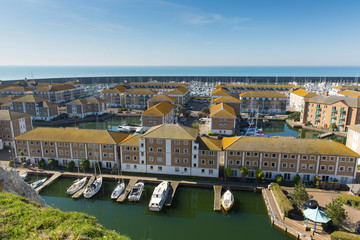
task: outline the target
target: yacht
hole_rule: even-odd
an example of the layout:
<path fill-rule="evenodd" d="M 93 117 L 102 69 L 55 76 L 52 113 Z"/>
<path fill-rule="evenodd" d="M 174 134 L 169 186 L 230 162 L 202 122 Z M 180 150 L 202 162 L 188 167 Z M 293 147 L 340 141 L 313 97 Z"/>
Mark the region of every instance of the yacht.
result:
<path fill-rule="evenodd" d="M 152 211 L 161 211 L 162 208 L 167 198 L 168 194 L 170 190 L 170 186 L 169 182 L 165 181 L 163 181 L 156 187 L 155 188 L 152 195 L 149 205 L 149 209 Z"/>
<path fill-rule="evenodd" d="M 32 183 L 29 185 L 34 189 L 35 189 L 42 185 L 47 179 L 48 178 L 44 178 L 44 179 L 39 180 Z"/>
<path fill-rule="evenodd" d="M 229 211 L 233 205 L 234 203 L 234 199 L 233 194 L 229 191 L 231 190 L 228 190 L 222 195 L 221 200 L 221 204 L 225 211 Z"/>
<path fill-rule="evenodd" d="M 87 181 L 87 177 L 83 177 L 85 178 L 75 180 L 73 184 L 67 189 L 66 194 L 70 195 L 74 194 L 84 187 Z"/>
<path fill-rule="evenodd" d="M 86 187 L 84 192 L 83 194 L 85 198 L 90 198 L 96 194 L 97 193 L 98 193 L 102 185 L 102 177 L 100 176 L 99 178 L 95 177 L 94 181 L 88 186 Z"/>
<path fill-rule="evenodd" d="M 139 201 L 141 197 L 142 193 L 144 189 L 144 183 L 142 182 L 141 182 L 134 184 L 134 185 L 131 189 L 128 199 L 130 201 Z"/>
<path fill-rule="evenodd" d="M 117 185 L 111 195 L 111 199 L 115 200 L 115 199 L 119 198 L 119 197 L 124 191 L 125 187 L 125 183 L 124 182 L 120 182 L 120 180 Z"/>

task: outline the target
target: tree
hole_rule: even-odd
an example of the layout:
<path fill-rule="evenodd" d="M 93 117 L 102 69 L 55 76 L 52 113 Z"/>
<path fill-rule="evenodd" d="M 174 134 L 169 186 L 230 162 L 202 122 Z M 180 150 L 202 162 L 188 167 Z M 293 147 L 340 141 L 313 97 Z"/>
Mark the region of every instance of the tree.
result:
<path fill-rule="evenodd" d="M 296 174 L 293 179 L 293 182 L 298 183 L 301 179 L 300 175 Z"/>
<path fill-rule="evenodd" d="M 337 125 L 335 123 L 331 123 L 329 126 L 330 129 L 334 131 L 335 130 L 337 129 Z"/>
<path fill-rule="evenodd" d="M 309 195 L 306 189 L 306 186 L 304 182 L 301 181 L 296 184 L 295 185 L 294 190 L 293 192 L 289 194 L 293 199 L 292 200 L 293 204 L 296 204 L 299 208 L 306 202 L 310 200 L 313 197 Z"/>
<path fill-rule="evenodd" d="M 244 166 L 243 166 L 241 167 L 240 168 L 240 172 L 242 176 L 243 180 L 245 180 L 245 179 L 249 172 L 248 173 L 248 168 Z"/>
<path fill-rule="evenodd" d="M 316 175 L 314 179 L 316 188 L 320 189 L 320 185 L 321 177 L 318 175 Z"/>
<path fill-rule="evenodd" d="M 232 169 L 229 167 L 225 169 L 225 173 L 227 178 L 230 178 L 232 173 Z"/>
<path fill-rule="evenodd" d="M 264 173 L 259 169 L 257 169 L 255 173 L 255 175 L 256 179 L 260 180 L 264 180 Z"/>
<path fill-rule="evenodd" d="M 208 107 L 204 107 L 203 109 L 202 107 L 202 112 L 206 114 L 210 114 L 210 111 Z"/>
<path fill-rule="evenodd" d="M 280 186 L 282 184 L 283 180 L 283 178 L 281 174 L 280 174 L 276 176 L 276 181 Z"/>
<path fill-rule="evenodd" d="M 48 162 L 48 167 L 50 170 L 54 170 L 56 167 L 57 165 L 58 167 L 58 161 L 54 159 L 49 159 Z"/>
<path fill-rule="evenodd" d="M 340 223 L 348 218 L 347 214 L 342 206 L 342 202 L 341 201 L 339 198 L 335 198 L 337 199 L 333 199 L 327 206 L 326 204 L 326 210 L 325 212 L 327 216 L 331 218 L 332 222 L 336 225 L 340 224 Z"/>
<path fill-rule="evenodd" d="M 39 167 L 43 168 L 47 165 L 46 164 L 44 159 L 41 159 L 38 164 L 39 166 Z"/>
<path fill-rule="evenodd" d="M 289 117 L 291 119 L 294 121 L 300 121 L 300 117 L 301 113 L 299 112 L 294 112 L 290 114 Z"/>
<path fill-rule="evenodd" d="M 86 171 L 90 166 L 90 163 L 88 159 L 81 159 L 81 169 Z"/>
<path fill-rule="evenodd" d="M 203 112 L 199 112 L 198 115 L 198 117 L 199 119 L 204 117 L 205 116 Z"/>
<path fill-rule="evenodd" d="M 67 171 L 73 171 L 75 164 L 75 162 L 74 161 L 70 161 L 67 165 Z"/>

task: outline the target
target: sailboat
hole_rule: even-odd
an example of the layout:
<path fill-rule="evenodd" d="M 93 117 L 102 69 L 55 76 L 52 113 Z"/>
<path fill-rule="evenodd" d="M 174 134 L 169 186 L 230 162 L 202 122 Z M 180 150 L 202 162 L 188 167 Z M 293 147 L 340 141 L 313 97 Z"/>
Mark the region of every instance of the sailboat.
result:
<path fill-rule="evenodd" d="M 95 177 L 92 183 L 88 186 L 86 188 L 83 194 L 85 198 L 89 198 L 93 197 L 96 193 L 98 193 L 101 188 L 102 184 L 102 180 L 100 166 L 98 163 L 100 173 L 99 177 L 96 177 L 96 165 L 94 168 L 95 173 Z"/>
<path fill-rule="evenodd" d="M 76 179 L 72 185 L 67 189 L 66 194 L 70 195 L 74 194 L 84 187 L 87 181 L 87 177 L 85 176 L 84 178 L 80 179 L 81 178 Z M 80 176 L 80 164 L 78 164 L 78 168 L 79 178 Z"/>
<path fill-rule="evenodd" d="M 225 211 L 229 211 L 233 205 L 234 203 L 234 199 L 233 194 L 229 191 L 231 190 L 228 190 L 222 195 L 221 200 L 221 204 Z"/>
<path fill-rule="evenodd" d="M 42 185 L 47 179 L 48 178 L 44 178 L 44 179 L 39 180 L 32 183 L 29 185 L 34 189 L 35 189 Z"/>
<path fill-rule="evenodd" d="M 123 180 L 123 178 L 120 178 L 122 179 L 118 181 L 117 185 L 113 191 L 111 195 L 111 199 L 115 200 L 115 199 L 119 198 L 122 193 L 124 192 L 125 188 L 125 184 Z M 119 170 L 120 174 L 121 175 L 122 175 L 122 171 L 120 170 L 120 166 L 118 170 Z M 117 165 L 119 166 L 121 165 Z"/>

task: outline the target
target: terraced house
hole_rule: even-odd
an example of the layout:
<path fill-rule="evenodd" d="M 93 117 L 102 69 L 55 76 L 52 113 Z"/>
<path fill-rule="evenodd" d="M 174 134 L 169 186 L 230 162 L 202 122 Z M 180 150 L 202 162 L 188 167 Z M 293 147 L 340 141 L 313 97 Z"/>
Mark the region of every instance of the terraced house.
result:
<path fill-rule="evenodd" d="M 18 96 L 24 96 L 30 93 L 31 93 L 32 89 L 31 88 L 15 85 L 2 85 L 0 88 L 0 97 L 5 97 L 9 95 Z"/>
<path fill-rule="evenodd" d="M 214 139 L 202 138 L 198 137 L 198 133 L 197 129 L 185 127 L 175 124 L 158 125 L 151 128 L 143 135 L 131 135 L 120 144 L 121 152 L 121 167 L 124 172 L 139 172 L 194 176 L 217 177 L 219 165 L 218 161 L 219 151 L 221 151 L 221 141 Z"/>
<path fill-rule="evenodd" d="M 12 112 L 8 110 L 0 110 L 0 137 L 2 141 L 3 144 L 10 146 L 13 142 L 13 138 L 24 133 L 33 129 L 32 121 L 31 120 L 31 116 L 28 114 L 18 113 L 16 112 Z"/>
<path fill-rule="evenodd" d="M 78 116 L 76 117 L 83 118 L 90 115 L 101 115 L 106 113 L 107 109 L 106 100 L 101 99 L 93 97 L 88 97 L 90 98 L 77 99 L 66 104 L 66 108 L 67 114 L 71 117 Z"/>
<path fill-rule="evenodd" d="M 125 106 L 126 108 L 139 109 L 145 109 L 147 106 L 147 101 L 152 97 L 156 95 L 157 93 L 152 90 L 148 89 L 132 89 L 132 90 L 125 92 Z"/>
<path fill-rule="evenodd" d="M 215 104 L 224 103 L 233 108 L 235 112 L 238 117 L 241 115 L 241 109 L 242 101 L 240 99 L 230 96 L 226 96 L 222 97 L 216 98 L 213 100 L 213 104 Z"/>
<path fill-rule="evenodd" d="M 214 86 L 217 88 L 222 88 L 220 87 L 226 88 L 229 92 L 230 96 L 236 97 L 237 98 L 241 93 L 250 92 L 255 91 L 253 92 L 262 91 L 272 91 L 279 92 L 286 95 L 290 92 L 289 91 L 295 88 L 299 89 L 299 88 L 303 89 L 303 87 L 296 86 L 292 85 L 281 85 L 251 84 L 221 84 Z"/>
<path fill-rule="evenodd" d="M 160 94 L 161 95 L 157 95 L 149 99 L 148 98 L 147 104 L 147 108 L 150 108 L 162 102 L 167 102 L 173 105 L 175 105 L 175 100 L 177 100 L 173 97 L 170 97 L 166 95 Z"/>
<path fill-rule="evenodd" d="M 345 131 L 346 125 L 354 125 L 360 123 L 360 115 L 359 108 L 360 110 L 359 98 L 344 96 L 326 96 L 321 95 L 309 99 L 305 102 L 301 118 L 301 122 L 305 124 L 307 123 L 311 124 L 315 126 L 326 128 L 334 127 L 341 131 Z"/>
<path fill-rule="evenodd" d="M 65 166 L 71 161 L 75 161 L 75 166 L 79 166 L 81 159 L 88 159 L 92 167 L 95 162 L 100 161 L 103 168 L 112 169 L 118 161 L 119 153 L 118 144 L 126 138 L 129 134 L 123 133 L 113 132 L 105 130 L 96 130 L 72 128 L 44 128 L 40 127 L 18 136 L 14 138 L 14 142 L 16 151 L 16 155 L 19 159 L 24 156 L 25 161 L 36 164 L 42 159 L 44 159 L 46 163 L 51 159 L 58 160 L 59 166 Z M 23 155 L 19 155 L 22 151 Z"/>
<path fill-rule="evenodd" d="M 77 88 L 71 85 L 69 85 L 63 84 L 65 85 L 60 85 L 54 86 L 50 85 L 47 87 L 42 87 L 35 90 L 33 92 L 34 95 L 40 97 L 47 99 L 49 102 L 56 103 L 63 103 L 68 102 L 77 98 L 85 97 L 84 96 L 84 89 L 80 88 Z"/>
<path fill-rule="evenodd" d="M 158 104 L 153 106 L 142 113 L 141 120 L 142 126 L 147 127 L 164 124 L 173 123 L 175 115 L 175 106 L 167 102 L 162 102 Z"/>
<path fill-rule="evenodd" d="M 107 106 L 112 107 L 120 107 L 125 106 L 125 97 L 124 93 L 128 89 L 121 85 L 117 85 L 112 88 L 106 89 L 101 91 L 100 97 L 105 100 L 107 101 Z"/>
<path fill-rule="evenodd" d="M 210 129 L 211 133 L 228 135 L 232 135 L 235 134 L 236 121 L 237 117 L 235 112 L 233 108 L 225 103 L 219 103 L 219 104 L 211 106 L 210 113 Z"/>
<path fill-rule="evenodd" d="M 183 87 L 179 87 L 173 90 L 168 92 L 167 94 L 170 98 L 171 97 L 175 98 L 175 104 L 178 105 L 185 105 L 189 102 L 190 98 L 190 91 L 187 89 Z"/>
<path fill-rule="evenodd" d="M 286 106 L 288 102 L 288 97 L 285 95 L 278 92 L 272 91 L 257 91 L 255 92 L 246 92 L 239 95 L 240 100 L 243 102 L 242 107 L 243 112 L 252 113 L 259 112 L 257 113 L 272 114 L 281 114 L 286 112 Z"/>
<path fill-rule="evenodd" d="M 285 180 L 292 180 L 295 175 L 299 174 L 304 182 L 314 181 L 314 178 L 317 174 L 321 176 L 323 181 L 338 181 L 343 184 L 352 183 L 356 176 L 357 161 L 359 155 L 342 144 L 329 140 L 302 139 L 298 139 L 286 137 L 272 137 L 268 138 L 256 137 L 248 137 L 243 136 L 239 137 L 223 138 L 223 148 L 225 152 L 225 168 L 230 167 L 232 170 L 232 176 L 237 177 L 241 177 L 240 170 L 240 166 L 246 166 L 249 171 L 248 177 L 254 178 L 256 169 L 263 170 L 266 179 L 274 179 L 277 175 L 281 174 Z"/>
<path fill-rule="evenodd" d="M 213 90 L 211 98 L 211 103 L 213 103 L 214 99 L 222 97 L 226 97 L 230 96 L 230 94 L 228 90 L 225 88 L 222 87 L 218 88 L 214 90 Z"/>
<path fill-rule="evenodd" d="M 310 98 L 318 96 L 318 94 L 302 89 L 297 89 L 299 90 L 291 91 L 290 94 L 290 98 L 289 103 L 290 107 L 294 109 L 296 111 L 300 111 L 303 109 L 305 101 L 306 100 L 310 99 Z"/>
<path fill-rule="evenodd" d="M 167 94 L 171 91 L 177 88 L 189 88 L 189 85 L 184 83 L 176 83 L 170 82 L 172 83 L 164 82 L 157 82 L 154 81 L 150 82 L 133 82 L 121 84 L 123 85 L 130 89 L 149 89 L 158 93 L 159 94 Z"/>

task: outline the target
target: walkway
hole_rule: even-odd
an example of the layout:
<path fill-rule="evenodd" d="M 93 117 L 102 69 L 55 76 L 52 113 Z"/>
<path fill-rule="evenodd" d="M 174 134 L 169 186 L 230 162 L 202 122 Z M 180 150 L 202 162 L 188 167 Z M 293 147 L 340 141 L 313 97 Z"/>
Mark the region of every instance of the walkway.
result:
<path fill-rule="evenodd" d="M 58 172 L 58 173 L 53 174 L 50 178 L 45 181 L 42 185 L 35 189 L 38 193 L 44 188 L 51 184 L 54 181 L 61 176 L 61 173 Z"/>
<path fill-rule="evenodd" d="M 130 179 L 130 180 L 128 184 L 125 189 L 125 191 L 121 194 L 117 200 L 117 202 L 121 202 L 125 201 L 133 186 L 138 180 L 138 178 L 134 179 Z"/>
<path fill-rule="evenodd" d="M 221 202 L 220 204 L 221 194 L 222 186 L 216 185 L 213 186 L 214 190 L 214 211 L 220 211 L 221 209 Z"/>

